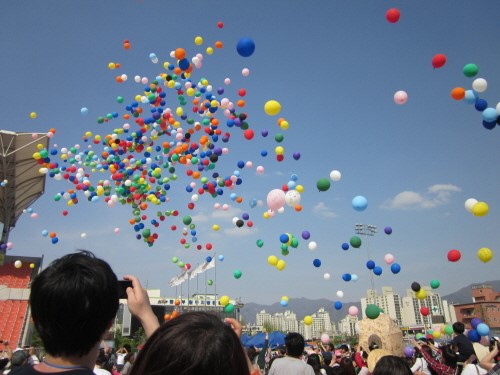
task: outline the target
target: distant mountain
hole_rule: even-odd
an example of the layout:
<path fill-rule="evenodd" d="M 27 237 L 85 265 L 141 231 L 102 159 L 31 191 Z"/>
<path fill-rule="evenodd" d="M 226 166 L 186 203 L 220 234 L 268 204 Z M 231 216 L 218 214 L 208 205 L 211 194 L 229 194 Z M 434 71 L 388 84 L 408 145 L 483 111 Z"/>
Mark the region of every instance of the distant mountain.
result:
<path fill-rule="evenodd" d="M 275 313 L 282 312 L 289 310 L 293 311 L 297 315 L 297 320 L 301 320 L 304 316 L 313 314 L 321 308 L 324 308 L 330 315 L 332 322 L 336 323 L 347 315 L 350 306 L 355 306 L 361 309 L 361 305 L 360 301 L 354 302 L 343 302 L 342 309 L 336 310 L 333 305 L 334 301 L 326 299 L 321 299 L 313 300 L 305 298 L 293 298 L 293 306 L 284 307 L 279 303 L 275 303 L 271 305 L 264 305 L 250 302 L 245 304 L 241 312 L 244 323 L 255 323 L 257 313 L 263 310 L 272 315 Z M 472 302 L 471 291 L 471 284 L 452 293 L 445 295 L 441 295 L 442 299 L 448 301 L 449 304 L 458 304 Z M 494 290 L 500 290 L 500 280 L 494 280 L 492 281 L 486 281 L 481 284 L 490 284 Z"/>

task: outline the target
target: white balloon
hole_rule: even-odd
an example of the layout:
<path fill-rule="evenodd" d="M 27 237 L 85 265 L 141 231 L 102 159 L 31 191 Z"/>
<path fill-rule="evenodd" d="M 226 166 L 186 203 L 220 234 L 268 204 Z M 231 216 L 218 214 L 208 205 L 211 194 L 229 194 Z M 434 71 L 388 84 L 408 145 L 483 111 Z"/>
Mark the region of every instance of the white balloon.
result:
<path fill-rule="evenodd" d="M 338 298 L 342 298 L 344 295 L 343 291 L 338 290 L 336 294 Z"/>
<path fill-rule="evenodd" d="M 470 198 L 466 200 L 464 205 L 466 210 L 470 213 L 472 213 L 472 207 L 478 202 L 477 200 L 473 198 Z"/>
<path fill-rule="evenodd" d="M 309 242 L 308 246 L 309 250 L 313 251 L 317 249 L 317 243 L 314 241 L 310 241 L 312 242 Z"/>
<path fill-rule="evenodd" d="M 323 276 L 324 279 L 326 280 L 330 280 L 331 276 L 329 273 L 325 273 Z"/>
<path fill-rule="evenodd" d="M 472 86 L 473 90 L 479 93 L 486 91 L 487 87 L 487 82 L 485 79 L 481 78 L 478 78 L 473 81 Z"/>
<path fill-rule="evenodd" d="M 339 181 L 341 178 L 341 173 L 337 170 L 332 170 L 330 173 L 330 179 L 333 181 Z"/>
<path fill-rule="evenodd" d="M 294 207 L 298 204 L 299 204 L 301 200 L 301 196 L 300 193 L 295 190 L 290 190 L 286 192 L 285 196 L 285 200 L 286 204 L 290 207 Z"/>
<path fill-rule="evenodd" d="M 394 102 L 401 105 L 406 103 L 408 99 L 408 94 L 404 91 L 397 91 L 394 95 Z"/>

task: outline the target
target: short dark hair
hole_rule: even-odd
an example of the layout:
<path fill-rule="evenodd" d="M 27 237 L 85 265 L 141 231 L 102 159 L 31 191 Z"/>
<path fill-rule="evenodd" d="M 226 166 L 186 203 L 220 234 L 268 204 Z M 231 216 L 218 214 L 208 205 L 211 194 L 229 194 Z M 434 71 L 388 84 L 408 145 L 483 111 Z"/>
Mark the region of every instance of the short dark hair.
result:
<path fill-rule="evenodd" d="M 286 349 L 287 354 L 293 357 L 300 357 L 302 354 L 304 350 L 305 341 L 303 336 L 299 333 L 295 332 L 291 332 L 286 335 L 285 339 L 285 343 Z"/>
<path fill-rule="evenodd" d="M 309 354 L 307 358 L 307 364 L 310 365 L 313 369 L 315 373 L 318 373 L 320 371 L 321 367 L 321 360 L 319 355 L 317 354 Z"/>
<path fill-rule="evenodd" d="M 239 338 L 230 326 L 213 313 L 197 311 L 184 313 L 162 324 L 151 336 L 140 351 L 131 370 L 130 375 L 141 374 L 169 374 L 184 375 L 193 374 L 216 375 L 225 375 L 250 374 L 246 354 Z"/>
<path fill-rule="evenodd" d="M 34 279 L 31 286 L 30 303 L 32 316 L 35 326 L 39 333 L 47 353 L 57 356 L 82 356 L 87 354 L 101 338 L 103 334 L 116 315 L 119 306 L 117 277 L 108 263 L 88 251 L 80 250 L 79 252 L 68 254 L 54 261 Z"/>
<path fill-rule="evenodd" d="M 454 322 L 452 326 L 454 333 L 459 334 L 463 334 L 465 330 L 465 325 L 461 322 Z"/>
<path fill-rule="evenodd" d="M 397 356 L 391 355 L 387 355 L 382 357 L 378 360 L 372 373 L 372 375 L 412 375 L 411 369 L 403 358 Z"/>

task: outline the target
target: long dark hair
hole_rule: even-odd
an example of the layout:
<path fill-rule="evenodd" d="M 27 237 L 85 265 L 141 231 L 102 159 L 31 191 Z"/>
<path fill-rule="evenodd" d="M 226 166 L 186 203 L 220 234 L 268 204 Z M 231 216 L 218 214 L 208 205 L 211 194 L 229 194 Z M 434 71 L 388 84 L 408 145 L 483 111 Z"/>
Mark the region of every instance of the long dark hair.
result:
<path fill-rule="evenodd" d="M 187 312 L 161 325 L 147 341 L 143 348 L 139 353 L 129 375 L 169 375 L 173 374 L 180 375 L 196 374 L 201 375 L 248 375 L 250 371 L 248 365 L 247 357 L 239 338 L 231 327 L 214 314 L 203 312 Z"/>

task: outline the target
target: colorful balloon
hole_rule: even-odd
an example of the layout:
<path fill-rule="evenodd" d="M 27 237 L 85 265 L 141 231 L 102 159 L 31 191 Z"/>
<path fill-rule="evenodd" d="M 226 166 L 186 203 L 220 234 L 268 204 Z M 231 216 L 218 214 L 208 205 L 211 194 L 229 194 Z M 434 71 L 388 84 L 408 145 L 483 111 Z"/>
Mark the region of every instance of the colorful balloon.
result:
<path fill-rule="evenodd" d="M 370 319 L 376 319 L 380 314 L 380 309 L 377 305 L 373 304 L 368 304 L 365 310 L 365 315 Z"/>
<path fill-rule="evenodd" d="M 479 260 L 485 263 L 486 263 L 492 260 L 493 256 L 493 252 L 491 249 L 487 248 L 483 247 L 485 248 L 480 248 L 477 253 L 477 258 L 478 256 Z"/>
<path fill-rule="evenodd" d="M 432 289 L 436 289 L 439 288 L 440 284 L 439 280 L 434 279 L 430 281 L 430 285 Z"/>
<path fill-rule="evenodd" d="M 453 249 L 448 251 L 447 256 L 448 261 L 452 262 L 456 262 L 460 260 L 461 256 L 461 252 L 459 250 Z"/>
<path fill-rule="evenodd" d="M 272 116 L 274 116 L 280 113 L 281 111 L 281 105 L 278 101 L 274 100 L 270 100 L 266 102 L 264 106 L 264 111 L 267 115 Z"/>
<path fill-rule="evenodd" d="M 267 198 L 267 205 L 270 210 L 275 211 L 284 206 L 286 202 L 286 196 L 284 191 L 280 189 L 273 189 L 268 193 Z"/>
<path fill-rule="evenodd" d="M 391 267 L 391 272 L 394 274 L 398 274 L 401 270 L 401 266 L 397 263 L 392 263 L 390 269 Z"/>
<path fill-rule="evenodd" d="M 252 55 L 254 53 L 255 49 L 255 44 L 253 40 L 245 37 L 246 38 L 241 38 L 238 42 L 236 48 L 239 55 L 243 57 L 248 57 Z"/>
<path fill-rule="evenodd" d="M 386 13 L 386 20 L 390 23 L 396 23 L 399 21 L 400 17 L 400 13 L 399 9 L 395 8 L 390 8 Z"/>
<path fill-rule="evenodd" d="M 310 316 L 305 316 L 304 319 L 304 324 L 307 325 L 311 325 L 313 322 L 313 318 Z"/>
<path fill-rule="evenodd" d="M 408 95 L 406 91 L 400 90 L 401 91 L 397 91 L 394 95 L 394 102 L 397 104 L 401 105 L 405 104 L 408 100 Z"/>
<path fill-rule="evenodd" d="M 353 316 L 357 316 L 359 311 L 358 312 L 358 308 L 355 306 L 350 306 L 348 310 L 349 315 Z"/>
<path fill-rule="evenodd" d="M 468 64 L 466 64 L 463 69 L 463 74 L 467 77 L 473 77 L 477 75 L 479 71 L 478 65 L 470 63 Z"/>
<path fill-rule="evenodd" d="M 447 60 L 446 55 L 442 54 L 436 54 L 432 59 L 432 66 L 435 68 L 440 68 L 445 65 L 445 64 Z"/>
<path fill-rule="evenodd" d="M 363 196 L 357 196 L 352 199 L 352 207 L 357 211 L 363 211 L 367 208 L 368 204 L 368 203 L 367 199 Z"/>
<path fill-rule="evenodd" d="M 331 186 L 330 181 L 326 178 L 320 178 L 317 182 L 317 184 L 316 184 L 319 191 L 322 192 L 329 190 L 330 186 Z"/>
<path fill-rule="evenodd" d="M 362 242 L 360 237 L 356 236 L 352 236 L 350 239 L 350 245 L 354 248 L 359 248 L 361 246 Z"/>
<path fill-rule="evenodd" d="M 473 205 L 471 210 L 473 215 L 476 216 L 480 217 L 485 216 L 487 215 L 489 211 L 489 207 L 487 203 L 483 202 L 478 202 Z"/>

